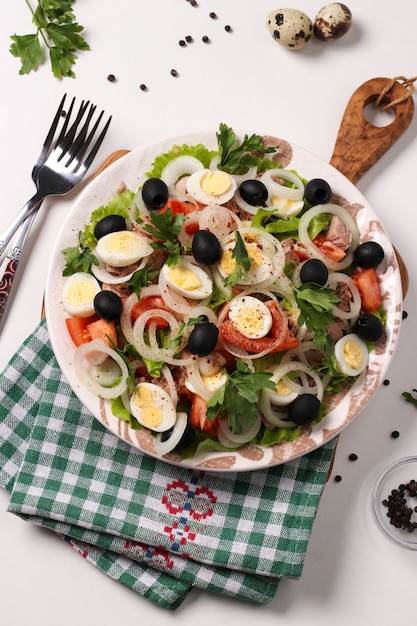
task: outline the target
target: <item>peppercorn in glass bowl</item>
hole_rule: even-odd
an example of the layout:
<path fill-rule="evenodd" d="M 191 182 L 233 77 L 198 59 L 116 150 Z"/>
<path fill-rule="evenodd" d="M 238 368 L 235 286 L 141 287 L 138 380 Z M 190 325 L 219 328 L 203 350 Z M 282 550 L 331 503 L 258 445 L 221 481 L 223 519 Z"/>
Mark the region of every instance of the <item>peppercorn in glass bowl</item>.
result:
<path fill-rule="evenodd" d="M 378 526 L 386 537 L 399 544 L 410 549 L 417 550 L 417 457 L 412 456 L 396 461 L 378 478 L 372 493 L 372 510 Z"/>

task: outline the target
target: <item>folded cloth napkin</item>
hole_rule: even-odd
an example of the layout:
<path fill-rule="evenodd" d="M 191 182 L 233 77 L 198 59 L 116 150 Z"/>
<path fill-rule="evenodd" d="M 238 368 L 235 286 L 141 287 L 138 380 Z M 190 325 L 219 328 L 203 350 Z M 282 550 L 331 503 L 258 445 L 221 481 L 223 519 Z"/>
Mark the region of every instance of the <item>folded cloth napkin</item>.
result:
<path fill-rule="evenodd" d="M 252 472 L 218 474 L 180 468 L 143 454 L 106 430 L 83 406 L 71 390 L 56 361 L 50 343 L 46 324 L 44 320 L 12 358 L 0 378 L 0 483 L 10 494 L 8 510 L 28 521 L 53 530 L 88 561 L 113 578 L 133 589 L 159 606 L 176 609 L 193 586 L 265 604 L 273 598 L 282 577 L 299 578 L 318 505 L 332 458 L 335 441 L 287 464 Z"/>

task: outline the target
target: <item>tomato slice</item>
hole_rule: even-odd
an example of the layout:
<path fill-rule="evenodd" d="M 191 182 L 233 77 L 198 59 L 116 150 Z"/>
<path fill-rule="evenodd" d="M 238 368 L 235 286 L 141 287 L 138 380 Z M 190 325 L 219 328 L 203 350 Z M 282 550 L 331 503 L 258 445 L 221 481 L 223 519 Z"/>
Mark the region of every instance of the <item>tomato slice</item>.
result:
<path fill-rule="evenodd" d="M 131 320 L 133 325 L 137 318 L 145 312 L 157 308 L 155 309 L 169 310 L 166 306 L 162 297 L 158 296 L 149 296 L 140 300 L 133 305 L 131 312 Z M 158 329 L 168 327 L 169 325 L 168 321 L 161 317 L 154 316 L 156 317 L 151 319 L 155 322 Z M 151 320 L 147 323 L 148 326 Z"/>
<path fill-rule="evenodd" d="M 100 318 L 87 325 L 87 329 L 92 339 L 90 340 L 99 339 L 103 340 L 109 347 L 117 346 L 117 334 L 115 322 L 105 320 Z"/>
<path fill-rule="evenodd" d="M 158 213 L 165 213 L 169 207 L 173 215 L 182 214 L 186 215 L 191 212 L 196 210 L 196 206 L 191 202 L 184 202 L 176 198 L 168 198 L 168 200 L 164 206 Z"/>
<path fill-rule="evenodd" d="M 65 319 L 66 325 L 71 338 L 75 346 L 78 346 L 84 343 L 91 341 L 91 335 L 88 329 L 88 325 L 95 321 L 99 319 L 99 315 L 94 315 L 87 317 L 71 317 Z"/>
<path fill-rule="evenodd" d="M 269 353 L 275 353 L 294 348 L 298 346 L 298 341 L 288 326 L 288 320 L 284 314 L 280 311 L 274 301 L 270 300 L 265 303 L 268 307 L 271 313 L 273 322 L 269 336 L 254 339 L 245 336 L 238 330 L 231 320 L 227 319 L 219 325 L 219 332 L 222 337 L 235 346 L 253 353 L 259 353 L 269 349 Z M 278 344 L 271 348 L 271 343 L 282 336 L 282 340 Z"/>
<path fill-rule="evenodd" d="M 371 313 L 380 307 L 382 303 L 382 297 L 379 280 L 376 272 L 374 268 L 369 268 L 360 270 L 353 274 L 352 278 L 360 293 L 361 297 L 361 305 L 364 312 Z"/>
<path fill-rule="evenodd" d="M 193 426 L 210 435 L 215 436 L 217 435 L 219 424 L 219 416 L 212 420 L 209 420 L 206 415 L 207 403 L 200 395 L 193 395 L 190 416 L 190 422 Z"/>
<path fill-rule="evenodd" d="M 318 234 L 311 242 L 331 261 L 338 262 L 342 260 L 346 256 L 346 252 L 341 248 L 329 241 L 322 235 Z"/>

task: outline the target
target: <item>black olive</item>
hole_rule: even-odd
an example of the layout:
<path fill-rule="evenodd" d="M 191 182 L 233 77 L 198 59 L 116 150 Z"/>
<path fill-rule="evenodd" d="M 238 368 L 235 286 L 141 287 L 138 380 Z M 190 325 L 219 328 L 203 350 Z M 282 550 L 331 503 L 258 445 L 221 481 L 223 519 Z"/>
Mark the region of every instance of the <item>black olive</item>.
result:
<path fill-rule="evenodd" d="M 292 421 L 299 425 L 303 425 L 308 424 L 315 420 L 319 414 L 321 406 L 320 400 L 313 394 L 306 393 L 301 395 L 288 405 L 288 418 Z"/>
<path fill-rule="evenodd" d="M 266 187 L 262 181 L 255 179 L 247 179 L 240 184 L 239 188 L 239 192 L 243 200 L 247 203 L 252 206 L 264 206 L 267 200 L 268 196 L 268 191 Z"/>
<path fill-rule="evenodd" d="M 376 267 L 381 263 L 384 258 L 384 251 L 381 245 L 374 241 L 368 241 L 361 244 L 355 249 L 354 254 L 354 260 L 357 265 L 362 268 L 367 269 Z"/>
<path fill-rule="evenodd" d="M 330 186 L 325 180 L 318 178 L 309 180 L 305 187 L 304 194 L 305 198 L 309 204 L 313 206 L 329 202 L 332 195 L 332 191 Z"/>
<path fill-rule="evenodd" d="M 206 230 L 199 230 L 194 235 L 192 243 L 192 254 L 197 262 L 203 265 L 211 265 L 217 263 L 221 256 L 221 246 L 219 241 L 215 234 Z"/>
<path fill-rule="evenodd" d="M 188 348 L 191 353 L 201 357 L 208 356 L 215 349 L 218 338 L 218 328 L 213 322 L 202 322 L 196 325 L 190 334 L 188 341 Z"/>
<path fill-rule="evenodd" d="M 365 341 L 376 341 L 383 335 L 384 327 L 381 321 L 377 316 L 370 313 L 364 313 L 359 316 L 357 320 L 352 329 L 357 335 Z"/>
<path fill-rule="evenodd" d="M 123 307 L 122 301 L 119 295 L 112 291 L 108 290 L 102 290 L 94 297 L 94 309 L 100 317 L 108 321 L 117 321 L 120 317 Z"/>
<path fill-rule="evenodd" d="M 193 443 L 196 437 L 196 433 L 193 427 L 188 423 L 179 441 L 176 446 L 172 450 L 172 452 L 179 452 L 184 449 L 185 449 Z M 168 441 L 172 434 L 174 427 L 162 433 L 160 438 L 162 442 Z"/>
<path fill-rule="evenodd" d="M 167 185 L 163 180 L 156 178 L 151 178 L 146 180 L 142 188 L 142 198 L 146 207 L 151 211 L 156 211 L 162 209 L 168 200 L 169 194 Z"/>
<path fill-rule="evenodd" d="M 99 221 L 96 225 L 94 229 L 94 235 L 96 238 L 98 240 L 108 234 L 113 232 L 117 232 L 126 230 L 126 222 L 124 218 L 120 215 L 115 214 L 111 214 L 106 216 Z"/>
<path fill-rule="evenodd" d="M 303 284 L 310 282 L 322 286 L 326 284 L 328 277 L 328 270 L 325 264 L 321 260 L 317 259 L 311 259 L 303 262 L 300 272 L 300 279 Z"/>

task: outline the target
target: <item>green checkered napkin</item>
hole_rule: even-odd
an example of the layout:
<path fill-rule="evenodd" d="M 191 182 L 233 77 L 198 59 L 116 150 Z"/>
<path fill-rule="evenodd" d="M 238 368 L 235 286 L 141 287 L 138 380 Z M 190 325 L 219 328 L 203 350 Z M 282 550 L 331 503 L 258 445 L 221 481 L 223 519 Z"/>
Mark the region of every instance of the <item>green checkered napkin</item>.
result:
<path fill-rule="evenodd" d="M 217 474 L 178 468 L 143 454 L 107 431 L 81 404 L 71 390 L 56 362 L 50 344 L 46 325 L 43 321 L 13 357 L 0 378 L 0 484 L 11 493 L 8 510 L 33 523 L 52 529 L 88 561 L 107 574 L 162 607 L 177 608 L 193 586 L 265 604 L 271 600 L 282 577 L 300 578 L 312 526 L 331 461 L 335 442 L 331 442 L 303 457 L 287 464 L 256 472 Z"/>

